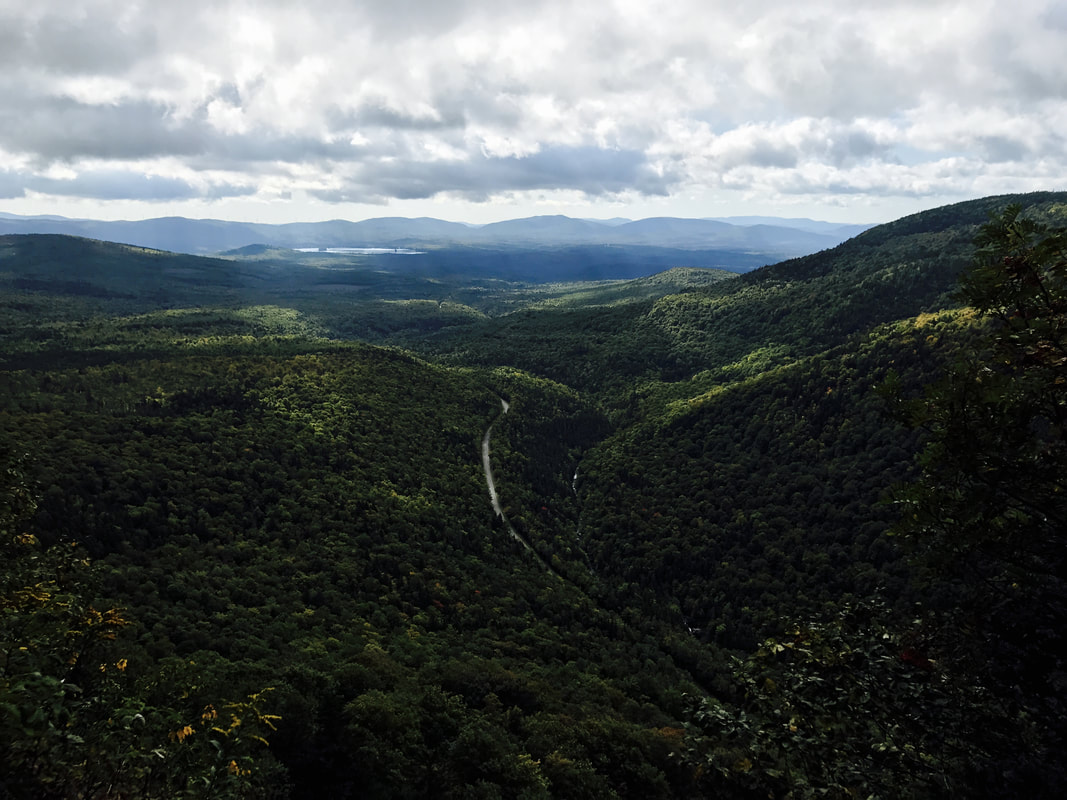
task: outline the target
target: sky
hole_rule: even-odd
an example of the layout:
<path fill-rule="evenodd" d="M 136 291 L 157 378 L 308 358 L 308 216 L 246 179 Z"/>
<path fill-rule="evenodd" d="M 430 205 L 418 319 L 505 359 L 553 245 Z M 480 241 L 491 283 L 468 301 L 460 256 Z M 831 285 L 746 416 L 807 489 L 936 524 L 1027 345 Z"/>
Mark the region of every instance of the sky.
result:
<path fill-rule="evenodd" d="M 0 0 L 0 212 L 133 220 L 168 215 L 266 222 L 429 216 L 475 224 L 548 213 L 591 218 L 667 216 L 706 217 L 759 214 L 853 222 L 882 222 L 938 205 L 993 194 L 1067 188 L 1067 8 L 1063 0 L 804 0 L 669 0 L 362 0 Z"/>

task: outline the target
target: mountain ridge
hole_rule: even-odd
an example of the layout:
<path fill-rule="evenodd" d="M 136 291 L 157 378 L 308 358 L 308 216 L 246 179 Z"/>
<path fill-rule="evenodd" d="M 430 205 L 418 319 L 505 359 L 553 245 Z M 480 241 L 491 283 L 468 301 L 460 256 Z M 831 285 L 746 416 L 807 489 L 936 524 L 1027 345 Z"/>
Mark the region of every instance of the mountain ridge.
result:
<path fill-rule="evenodd" d="M 821 223 L 826 229 L 815 230 L 807 220 L 802 227 L 785 219 L 776 225 L 770 217 L 755 225 L 739 225 L 717 220 L 673 217 L 655 217 L 638 220 L 585 220 L 559 215 L 534 216 L 474 226 L 428 217 L 385 217 L 356 221 L 339 220 L 269 224 L 169 216 L 143 220 L 108 221 L 47 216 L 27 217 L 5 213 L 0 215 L 0 233 L 59 233 L 198 255 L 214 254 L 254 244 L 266 244 L 277 247 L 414 246 L 428 247 L 529 245 L 539 247 L 586 245 L 636 245 L 701 250 L 738 248 L 765 253 L 772 258 L 789 258 L 833 247 L 856 233 L 852 227 Z"/>

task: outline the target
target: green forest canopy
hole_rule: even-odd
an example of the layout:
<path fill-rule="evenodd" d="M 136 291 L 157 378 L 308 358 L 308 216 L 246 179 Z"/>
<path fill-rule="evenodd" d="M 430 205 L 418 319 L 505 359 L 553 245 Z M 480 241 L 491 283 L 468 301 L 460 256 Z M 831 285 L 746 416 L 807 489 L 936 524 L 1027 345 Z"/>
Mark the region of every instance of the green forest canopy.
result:
<path fill-rule="evenodd" d="M 1034 632 L 1062 628 L 1063 280 L 1063 195 L 1045 194 L 960 203 L 873 229 L 833 250 L 734 277 L 693 269 L 628 283 L 540 286 L 478 280 L 379 279 L 353 265 L 347 293 L 275 264 L 203 260 L 54 237 L 4 237 L 0 251 L 0 301 L 4 310 L 0 435 L 5 459 L 0 697 L 4 791 L 16 797 L 173 796 L 571 797 L 808 796 L 1059 796 L 1059 646 Z M 489 506 L 478 450 L 490 422 L 494 470 L 508 519 L 535 551 L 511 539 Z M 993 211 L 964 295 L 953 296 L 956 276 L 975 261 L 974 237 Z"/>

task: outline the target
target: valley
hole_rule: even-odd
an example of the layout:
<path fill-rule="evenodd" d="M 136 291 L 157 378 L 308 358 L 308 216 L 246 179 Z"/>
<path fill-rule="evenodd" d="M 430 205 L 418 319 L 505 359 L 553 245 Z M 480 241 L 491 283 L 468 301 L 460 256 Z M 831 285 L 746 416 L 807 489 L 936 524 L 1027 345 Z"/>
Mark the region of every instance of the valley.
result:
<path fill-rule="evenodd" d="M 581 225 L 566 245 L 500 248 L 467 238 L 421 255 L 297 252 L 273 244 L 202 257 L 55 234 L 0 235 L 0 519 L 3 537 L 0 752 L 11 797 L 830 797 L 1057 796 L 1064 783 L 1061 659 L 1063 475 L 1063 242 L 1067 194 L 1051 192 L 971 200 L 875 227 L 820 252 L 772 263 L 750 252 L 726 266 L 720 251 L 647 245 L 589 242 Z M 1002 216 L 1016 203 L 1026 224 Z"/>

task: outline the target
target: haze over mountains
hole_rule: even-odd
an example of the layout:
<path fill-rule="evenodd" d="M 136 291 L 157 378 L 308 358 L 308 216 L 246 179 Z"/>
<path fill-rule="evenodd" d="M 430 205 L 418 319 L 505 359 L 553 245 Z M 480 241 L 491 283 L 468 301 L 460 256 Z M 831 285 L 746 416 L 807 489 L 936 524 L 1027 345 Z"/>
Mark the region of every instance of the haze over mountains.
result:
<path fill-rule="evenodd" d="M 690 219 L 661 217 L 638 220 L 582 220 L 559 215 L 531 217 L 476 226 L 430 218 L 385 217 L 355 222 L 342 220 L 278 225 L 168 217 L 134 221 L 106 221 L 48 216 L 25 217 L 0 212 L 0 233 L 18 234 L 37 233 L 66 234 L 191 254 L 217 253 L 257 244 L 288 248 L 309 247 L 489 247 L 510 246 L 544 248 L 584 246 L 631 246 L 701 250 L 728 250 L 766 256 L 770 261 L 802 255 L 833 247 L 872 226 L 850 225 L 771 217 L 743 217 L 724 219 Z"/>

